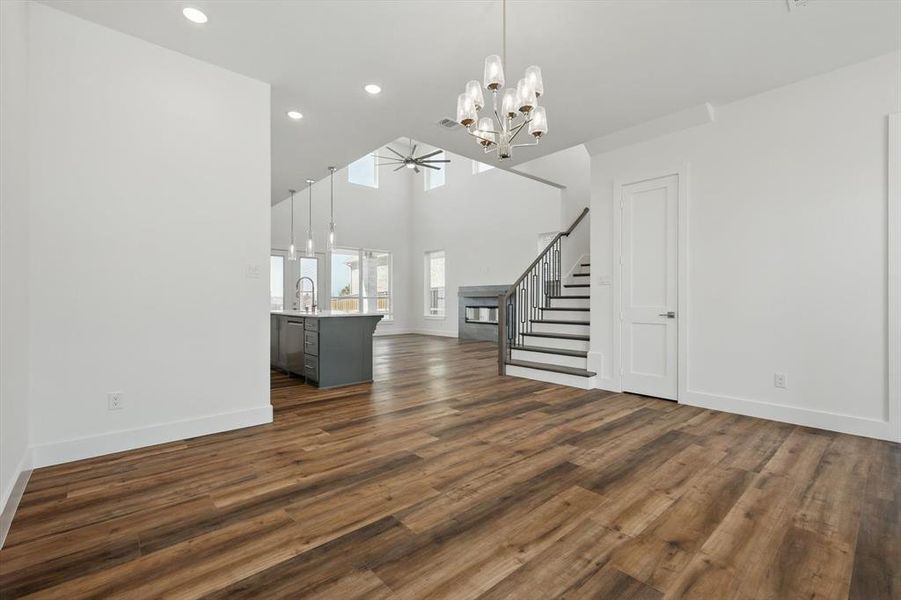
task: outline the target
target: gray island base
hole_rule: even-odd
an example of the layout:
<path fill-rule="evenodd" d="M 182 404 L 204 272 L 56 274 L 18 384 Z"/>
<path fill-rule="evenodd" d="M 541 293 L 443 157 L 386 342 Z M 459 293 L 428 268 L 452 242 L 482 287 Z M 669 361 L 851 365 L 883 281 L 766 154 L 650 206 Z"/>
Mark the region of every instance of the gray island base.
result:
<path fill-rule="evenodd" d="M 380 314 L 346 314 L 322 312 L 310 313 L 287 311 L 272 311 L 270 315 L 270 367 L 305 378 L 307 382 L 321 388 L 337 387 L 373 381 L 373 350 L 372 337 L 379 321 L 384 316 Z"/>

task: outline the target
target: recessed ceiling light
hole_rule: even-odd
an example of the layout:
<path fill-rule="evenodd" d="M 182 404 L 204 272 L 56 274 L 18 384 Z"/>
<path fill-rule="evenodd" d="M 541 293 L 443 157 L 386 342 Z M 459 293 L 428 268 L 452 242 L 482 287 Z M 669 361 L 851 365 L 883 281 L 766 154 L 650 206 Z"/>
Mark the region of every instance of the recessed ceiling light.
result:
<path fill-rule="evenodd" d="M 300 112 L 293 110 L 287 112 L 287 116 L 292 119 L 294 120 L 298 120 L 302 119 L 303 115 Z"/>
<path fill-rule="evenodd" d="M 382 91 L 380 86 L 376 84 L 368 84 L 364 86 L 364 90 L 368 93 L 372 95 L 378 94 Z"/>
<path fill-rule="evenodd" d="M 190 7 L 186 7 L 188 8 L 183 9 L 183 15 L 190 21 L 197 24 L 203 24 L 207 22 L 208 18 L 203 12 L 198 9 Z"/>

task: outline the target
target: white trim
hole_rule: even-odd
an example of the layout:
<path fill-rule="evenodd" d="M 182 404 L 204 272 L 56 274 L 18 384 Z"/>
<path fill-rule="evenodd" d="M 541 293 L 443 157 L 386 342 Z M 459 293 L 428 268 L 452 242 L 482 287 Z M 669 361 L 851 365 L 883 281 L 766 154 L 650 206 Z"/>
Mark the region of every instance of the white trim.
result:
<path fill-rule="evenodd" d="M 885 417 L 890 426 L 893 440 L 901 443 L 901 113 L 888 114 L 887 175 L 887 403 Z"/>
<path fill-rule="evenodd" d="M 270 423 L 273 419 L 272 405 L 258 407 L 126 430 L 122 430 L 86 437 L 31 446 L 34 468 L 38 468 L 88 458 L 216 433 Z"/>
<path fill-rule="evenodd" d="M 31 448 L 26 448 L 15 472 L 16 476 L 3 493 L 2 500 L 0 500 L 0 549 L 4 544 L 11 524 L 33 469 L 32 460 L 33 454 Z"/>
<path fill-rule="evenodd" d="M 887 421 L 857 417 L 852 415 L 836 413 L 731 396 L 721 395 L 693 390 L 689 390 L 680 395 L 679 403 L 709 409 L 811 427 L 886 440 L 896 441 L 892 424 Z"/>
<path fill-rule="evenodd" d="M 605 386 L 598 389 L 622 392 L 622 363 L 622 322 L 621 318 L 622 308 L 621 296 L 622 280 L 622 190 L 624 186 L 649 180 L 676 175 L 678 180 L 677 219 L 677 334 L 677 372 L 676 399 L 677 403 L 687 390 L 688 324 L 688 267 L 689 177 L 690 165 L 687 161 L 679 165 L 648 172 L 642 172 L 614 178 L 613 187 L 613 247 L 612 251 L 613 269 L 613 287 L 611 291 L 613 307 L 613 344 L 611 362 L 612 373 L 608 377 L 598 378 L 598 384 L 602 378 Z"/>

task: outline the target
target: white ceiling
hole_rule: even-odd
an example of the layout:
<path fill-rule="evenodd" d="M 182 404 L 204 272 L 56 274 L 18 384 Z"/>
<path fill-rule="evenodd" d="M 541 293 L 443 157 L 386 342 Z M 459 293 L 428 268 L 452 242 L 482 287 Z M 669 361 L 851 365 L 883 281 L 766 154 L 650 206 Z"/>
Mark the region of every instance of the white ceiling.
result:
<path fill-rule="evenodd" d="M 304 189 L 304 180 L 325 178 L 328 165 L 342 166 L 399 136 L 409 136 L 475 159 L 482 153 L 464 132 L 443 130 L 434 123 L 444 116 L 454 118 L 456 97 L 468 79 L 480 79 L 484 56 L 500 52 L 500 0 L 396 0 L 294 1 L 202 0 L 195 2 L 160 0 L 101 1 L 91 0 L 45 0 L 50 6 L 272 84 L 272 202 L 286 198 L 288 188 Z M 528 64 L 542 66 L 550 132 L 538 147 L 517 149 L 509 167 L 617 130 L 703 102 L 720 104 L 897 49 L 901 46 L 901 2 L 878 0 L 814 0 L 790 12 L 785 0 L 577 1 L 508 0 L 508 80 L 517 80 Z M 191 24 L 180 13 L 185 6 L 199 7 L 210 17 L 206 25 Z M 384 87 L 381 96 L 369 96 L 361 87 L 372 81 Z M 295 122 L 284 116 L 288 109 L 300 110 L 305 118 Z"/>

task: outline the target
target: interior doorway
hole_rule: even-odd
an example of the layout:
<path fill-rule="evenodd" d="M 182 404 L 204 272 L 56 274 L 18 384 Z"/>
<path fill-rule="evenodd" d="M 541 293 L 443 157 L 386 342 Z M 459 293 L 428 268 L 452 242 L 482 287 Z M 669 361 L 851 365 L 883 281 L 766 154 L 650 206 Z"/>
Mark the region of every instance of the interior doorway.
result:
<path fill-rule="evenodd" d="M 678 324 L 679 214 L 680 174 L 674 173 L 657 177 L 618 184 L 620 261 L 619 311 L 620 369 L 622 390 L 672 400 L 678 400 Z"/>

